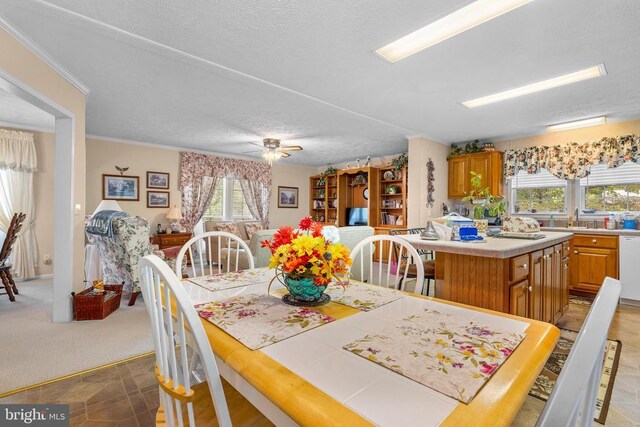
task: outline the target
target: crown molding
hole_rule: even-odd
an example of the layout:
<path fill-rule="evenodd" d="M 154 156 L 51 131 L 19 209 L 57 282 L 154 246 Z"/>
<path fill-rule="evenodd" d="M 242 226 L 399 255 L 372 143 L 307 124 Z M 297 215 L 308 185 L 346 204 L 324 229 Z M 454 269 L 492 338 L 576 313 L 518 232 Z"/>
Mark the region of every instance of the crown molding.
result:
<path fill-rule="evenodd" d="M 80 80 L 67 70 L 58 62 L 37 44 L 23 33 L 4 16 L 0 15 L 0 28 L 2 28 L 15 38 L 30 51 L 54 70 L 85 95 L 89 95 L 90 89 L 86 86 Z"/>
<path fill-rule="evenodd" d="M 35 126 L 27 124 L 23 124 L 12 122 L 4 121 L 0 121 L 0 128 L 7 128 L 30 131 L 46 133 L 55 133 L 55 127 L 50 128 Z"/>

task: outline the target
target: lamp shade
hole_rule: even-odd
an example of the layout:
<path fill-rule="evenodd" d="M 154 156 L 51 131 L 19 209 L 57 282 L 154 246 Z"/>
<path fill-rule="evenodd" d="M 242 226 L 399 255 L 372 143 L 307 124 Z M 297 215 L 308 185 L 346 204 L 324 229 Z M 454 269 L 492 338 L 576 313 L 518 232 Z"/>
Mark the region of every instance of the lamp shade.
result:
<path fill-rule="evenodd" d="M 118 203 L 114 200 L 102 200 L 98 206 L 93 213 L 92 216 L 101 211 L 107 210 L 118 211 L 123 211 L 123 210 Z"/>
<path fill-rule="evenodd" d="M 182 217 L 181 209 L 174 206 L 168 213 L 166 217 L 167 219 L 172 220 L 180 220 L 184 217 Z"/>

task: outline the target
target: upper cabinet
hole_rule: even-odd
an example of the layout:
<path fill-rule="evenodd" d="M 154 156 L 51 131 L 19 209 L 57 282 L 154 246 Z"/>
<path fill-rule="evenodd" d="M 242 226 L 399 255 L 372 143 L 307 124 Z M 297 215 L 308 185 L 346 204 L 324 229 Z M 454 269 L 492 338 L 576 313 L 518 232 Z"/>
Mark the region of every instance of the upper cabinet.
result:
<path fill-rule="evenodd" d="M 489 187 L 492 195 L 503 195 L 503 153 L 495 151 L 459 155 L 448 158 L 448 197 L 454 199 L 462 198 L 468 195 L 471 190 L 471 177 L 470 172 L 473 171 L 482 175 L 482 187 Z"/>

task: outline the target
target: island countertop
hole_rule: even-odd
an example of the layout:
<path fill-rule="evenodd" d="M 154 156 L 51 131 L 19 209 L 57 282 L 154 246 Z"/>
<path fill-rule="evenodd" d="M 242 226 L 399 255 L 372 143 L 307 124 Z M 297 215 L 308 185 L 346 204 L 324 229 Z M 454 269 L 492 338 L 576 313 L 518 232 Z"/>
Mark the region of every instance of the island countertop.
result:
<path fill-rule="evenodd" d="M 436 241 L 422 240 L 419 235 L 397 235 L 406 240 L 417 249 L 440 252 L 503 259 L 512 257 L 542 249 L 568 240 L 573 236 L 573 232 L 544 231 L 539 233 L 545 235 L 545 238 L 537 240 L 513 239 L 485 237 L 485 241 L 481 243 L 477 243 L 437 240 Z"/>

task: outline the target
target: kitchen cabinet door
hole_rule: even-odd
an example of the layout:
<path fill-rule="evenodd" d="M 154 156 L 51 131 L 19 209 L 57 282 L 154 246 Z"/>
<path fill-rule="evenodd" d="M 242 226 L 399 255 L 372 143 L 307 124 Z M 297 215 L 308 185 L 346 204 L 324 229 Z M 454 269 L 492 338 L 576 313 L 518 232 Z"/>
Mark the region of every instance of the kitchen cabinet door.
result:
<path fill-rule="evenodd" d="M 510 289 L 510 314 L 525 317 L 529 317 L 529 293 L 528 289 L 529 283 L 527 279 L 521 282 L 511 286 Z"/>
<path fill-rule="evenodd" d="M 553 247 L 544 249 L 542 259 L 542 281 L 543 303 L 543 321 L 550 323 L 553 323 L 554 318 L 553 303 L 553 270 L 552 261 Z"/>
<path fill-rule="evenodd" d="M 606 276 L 614 278 L 618 278 L 618 258 L 616 249 L 599 248 L 575 246 L 573 256 L 572 289 L 594 293 L 598 292 Z"/>
<path fill-rule="evenodd" d="M 552 284 L 551 284 L 553 295 L 552 299 L 553 309 L 553 323 L 556 324 L 562 316 L 562 244 L 553 247 L 552 260 Z"/>
<path fill-rule="evenodd" d="M 530 290 L 529 301 L 529 312 L 530 318 L 537 320 L 543 320 L 543 263 L 542 261 L 543 251 L 541 250 L 530 254 L 530 261 L 531 269 L 529 279 Z"/>
<path fill-rule="evenodd" d="M 449 198 L 462 198 L 468 195 L 470 182 L 469 167 L 469 160 L 467 156 L 457 156 L 449 159 L 448 164 L 448 194 Z"/>
<path fill-rule="evenodd" d="M 565 314 L 568 308 L 569 302 L 568 298 L 569 294 L 569 285 L 570 267 L 571 263 L 569 257 L 562 258 L 561 284 L 561 304 L 562 314 Z"/>

